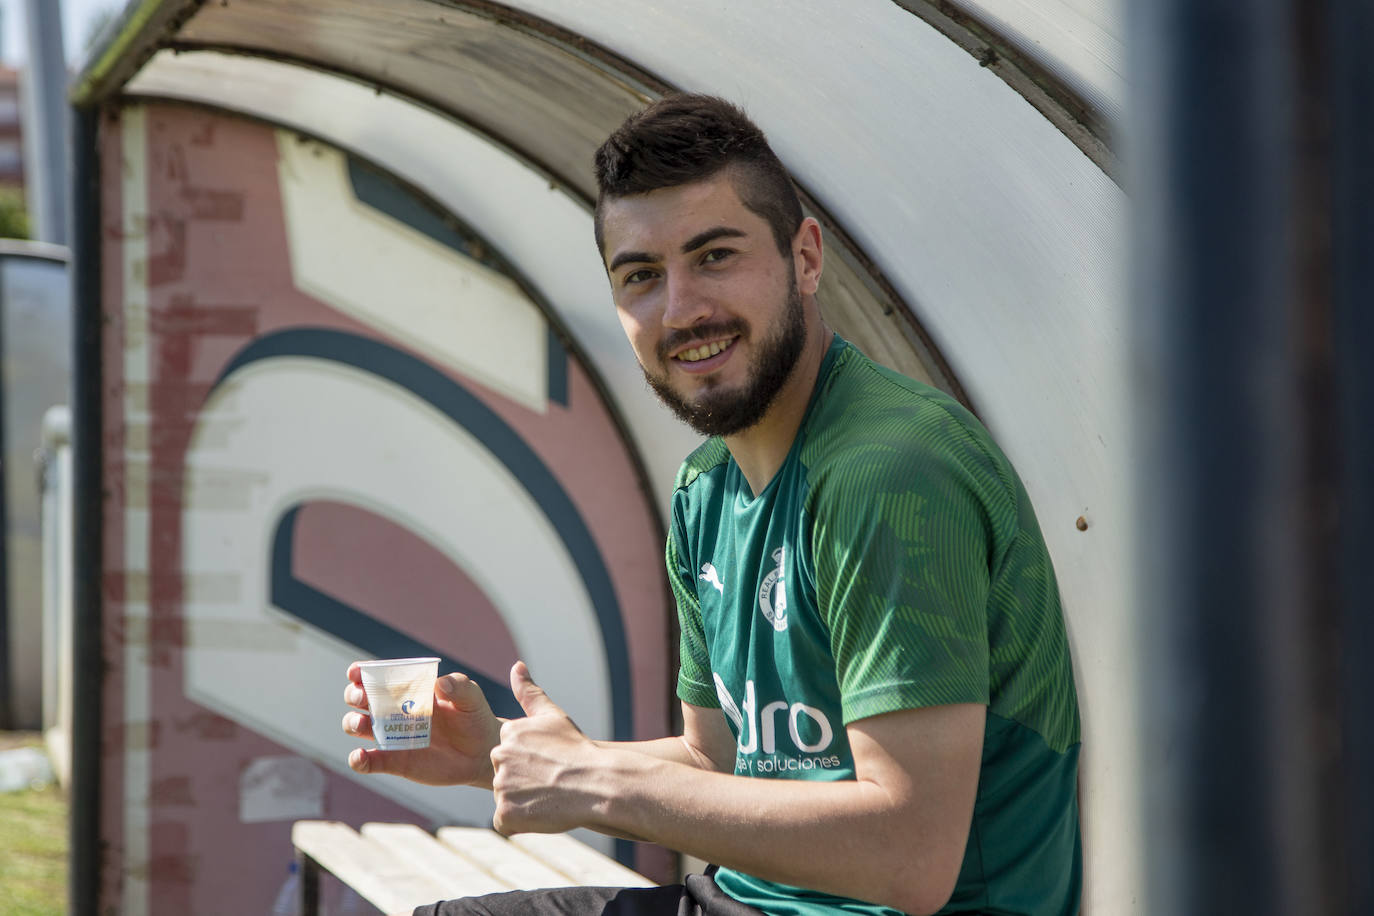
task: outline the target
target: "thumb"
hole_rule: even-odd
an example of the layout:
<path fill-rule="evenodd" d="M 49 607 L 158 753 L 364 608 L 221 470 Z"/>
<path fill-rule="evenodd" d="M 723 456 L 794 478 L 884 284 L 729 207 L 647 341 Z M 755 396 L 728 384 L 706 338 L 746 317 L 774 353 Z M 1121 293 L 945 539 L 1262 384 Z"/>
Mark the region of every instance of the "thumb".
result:
<path fill-rule="evenodd" d="M 527 666 L 523 661 L 516 661 L 511 670 L 511 685 L 514 696 L 528 716 L 553 713 L 562 714 L 562 711 L 532 679 Z"/>

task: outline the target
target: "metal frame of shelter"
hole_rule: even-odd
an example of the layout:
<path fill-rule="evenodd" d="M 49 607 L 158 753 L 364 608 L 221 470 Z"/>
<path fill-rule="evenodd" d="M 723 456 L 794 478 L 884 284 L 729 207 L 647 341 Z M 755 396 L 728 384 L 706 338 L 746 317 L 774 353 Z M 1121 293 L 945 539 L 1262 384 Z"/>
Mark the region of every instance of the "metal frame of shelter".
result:
<path fill-rule="evenodd" d="M 100 683 L 100 228 L 97 143 L 103 114 L 127 99 L 203 104 L 321 136 L 365 154 L 381 141 L 292 108 L 290 93 L 254 97 L 254 88 L 288 82 L 316 98 L 366 88 L 369 115 L 394 100 L 416 131 L 432 120 L 460 126 L 586 205 L 593 198 L 589 152 L 622 118 L 649 99 L 672 89 L 718 92 L 742 102 L 768 131 L 827 234 L 829 255 L 821 298 L 830 323 L 876 358 L 951 391 L 978 410 L 1018 466 L 1041 513 L 1069 603 L 1084 610 L 1070 625 L 1088 719 L 1111 736 L 1088 756 L 1085 807 L 1091 824 L 1135 823 L 1132 702 L 1132 619 L 1126 573 L 1130 551 L 1122 347 L 1121 195 L 1108 129 L 1119 100 L 1111 51 L 1037 40 L 1008 4 L 809 3 L 796 20 L 779 22 L 764 4 L 721 6 L 741 27 L 733 37 L 710 30 L 681 8 L 649 7 L 628 23 L 612 0 L 579 3 L 407 0 L 380 6 L 355 0 L 197 2 L 193 0 L 134 0 L 97 49 L 75 86 L 77 360 L 74 436 L 79 524 L 76 548 L 77 671 Z M 570 343 L 586 353 L 643 464 L 651 491 L 665 494 L 687 439 L 640 396 L 631 357 L 604 347 L 601 320 L 552 294 L 533 254 L 504 252 L 550 301 Z M 100 704 L 87 702 L 77 709 L 73 781 L 73 906 L 94 906 L 98 877 Z M 1123 846 L 1089 861 L 1089 897 L 1120 898 L 1139 885 L 1131 829 Z M 402 178 L 446 203 L 445 178 L 426 177 L 423 161 L 385 160 Z M 1079 0 L 1075 11 L 1092 37 L 1111 34 L 1107 5 Z M 703 65 L 701 55 L 732 61 L 732 68 Z M 605 294 L 587 292 L 593 312 Z"/>

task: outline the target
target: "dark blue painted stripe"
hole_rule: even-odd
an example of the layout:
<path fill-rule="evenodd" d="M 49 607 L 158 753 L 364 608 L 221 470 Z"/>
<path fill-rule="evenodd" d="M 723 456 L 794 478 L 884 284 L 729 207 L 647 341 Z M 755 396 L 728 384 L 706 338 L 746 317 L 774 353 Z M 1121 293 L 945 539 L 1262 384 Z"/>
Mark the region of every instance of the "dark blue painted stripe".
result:
<path fill-rule="evenodd" d="M 294 532 L 300 505 L 290 509 L 279 522 L 273 537 L 270 577 L 271 600 L 275 606 L 308 624 L 338 637 L 376 658 L 440 657 L 439 672 L 461 671 L 478 684 L 495 714 L 509 719 L 525 715 L 507 685 L 488 678 L 463 660 L 451 657 L 394 629 L 376 618 L 301 581 L 294 574 Z"/>
<path fill-rule="evenodd" d="M 468 257 L 481 261 L 473 250 L 468 238 L 447 222 L 436 208 L 426 203 L 394 178 L 353 156 L 347 156 L 347 173 L 355 197 L 361 202 L 395 219 L 440 243 Z"/>
<path fill-rule="evenodd" d="M 622 616 L 607 567 L 583 518 L 549 469 L 509 425 L 458 383 L 416 357 L 374 339 L 332 329 L 302 328 L 277 332 L 251 342 L 233 358 L 215 382 L 215 388 L 237 370 L 257 361 L 281 357 L 310 357 L 351 366 L 402 387 L 437 409 L 480 441 L 518 480 L 555 529 L 585 586 L 598 620 L 609 671 L 613 736 L 621 740 L 633 737 L 632 685 Z"/>

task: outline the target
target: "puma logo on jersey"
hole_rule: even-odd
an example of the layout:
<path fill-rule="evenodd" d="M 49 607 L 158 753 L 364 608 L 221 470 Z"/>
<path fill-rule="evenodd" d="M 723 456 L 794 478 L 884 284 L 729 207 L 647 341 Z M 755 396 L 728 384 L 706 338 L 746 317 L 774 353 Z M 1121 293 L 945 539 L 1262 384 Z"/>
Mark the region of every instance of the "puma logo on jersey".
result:
<path fill-rule="evenodd" d="M 780 547 L 772 553 L 772 557 L 777 564 L 776 568 L 765 575 L 760 585 L 758 599 L 760 610 L 776 631 L 782 632 L 788 626 L 786 590 L 783 575 L 785 548 Z"/>
<path fill-rule="evenodd" d="M 710 562 L 703 564 L 701 568 L 702 572 L 699 576 L 699 579 L 704 580 L 714 587 L 717 591 L 723 595 L 723 585 L 714 566 Z"/>

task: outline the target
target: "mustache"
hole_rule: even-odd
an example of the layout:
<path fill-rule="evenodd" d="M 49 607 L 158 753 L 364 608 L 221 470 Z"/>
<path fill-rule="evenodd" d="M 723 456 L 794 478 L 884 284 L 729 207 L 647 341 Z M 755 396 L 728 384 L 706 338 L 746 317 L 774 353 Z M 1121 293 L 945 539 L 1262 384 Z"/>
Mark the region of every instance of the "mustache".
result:
<path fill-rule="evenodd" d="M 747 325 L 740 317 L 710 324 L 697 325 L 687 329 L 674 329 L 667 332 L 657 348 L 657 352 L 660 362 L 667 362 L 670 351 L 726 336 L 743 335 L 747 329 Z"/>

